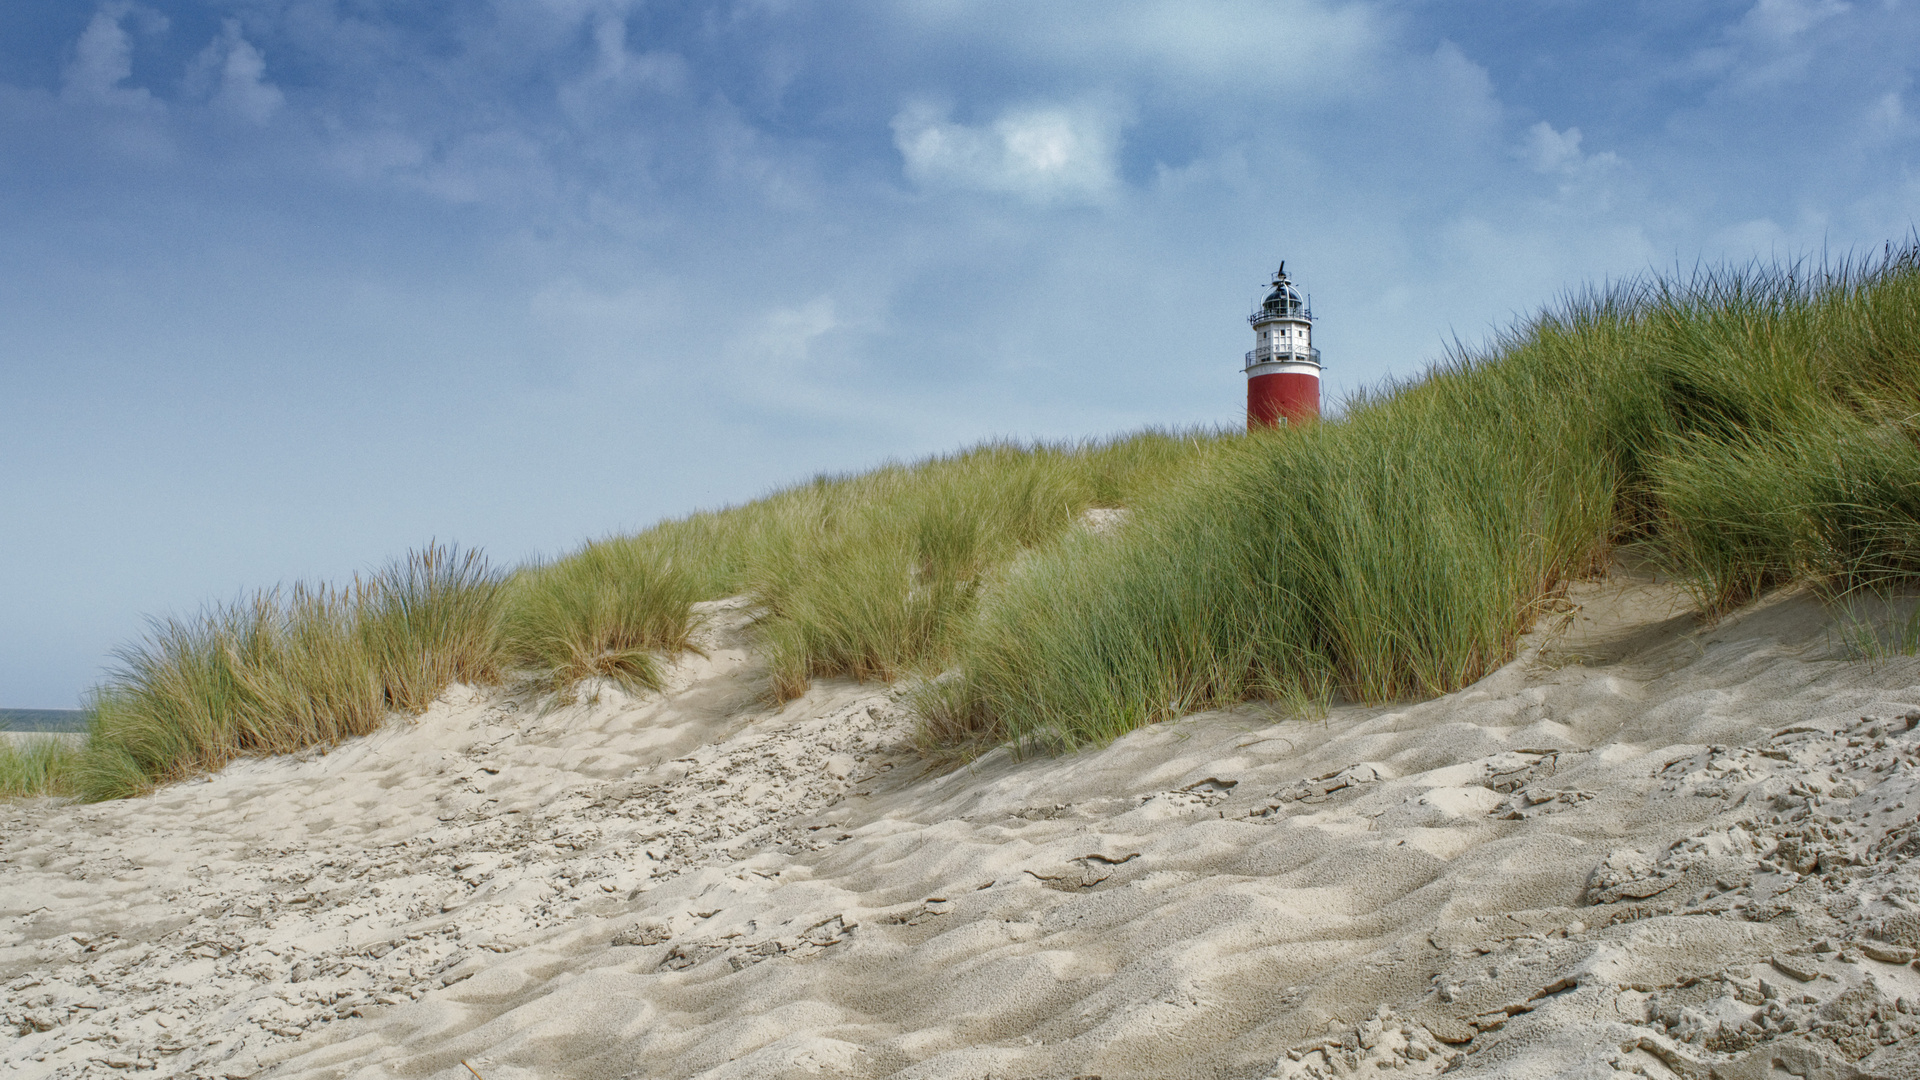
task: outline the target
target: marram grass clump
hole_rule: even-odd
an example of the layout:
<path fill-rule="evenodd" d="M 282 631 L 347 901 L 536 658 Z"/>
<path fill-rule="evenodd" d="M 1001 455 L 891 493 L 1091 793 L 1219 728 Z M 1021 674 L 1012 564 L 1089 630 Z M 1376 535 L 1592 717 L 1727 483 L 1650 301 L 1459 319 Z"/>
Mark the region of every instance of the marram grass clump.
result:
<path fill-rule="evenodd" d="M 1075 448 L 992 446 L 913 467 L 891 467 L 857 477 L 812 485 L 777 496 L 752 541 L 744 585 L 767 611 L 763 625 L 776 694 L 796 697 L 814 677 L 839 676 L 888 681 L 912 674 L 934 674 L 952 662 L 958 634 L 993 581 L 1016 556 L 1063 536 L 1088 508 L 1125 501 L 1147 486 L 1171 460 L 1187 465 L 1216 439 L 1145 436 L 1134 442 Z"/>
<path fill-rule="evenodd" d="M 1079 537 L 1024 564 L 984 604 L 958 647 L 960 679 L 940 687 L 925 704 L 935 741 L 1013 739 L 1055 745 L 1102 741 L 1154 720 L 1253 698 L 1316 702 L 1338 692 L 1363 701 L 1434 695 L 1467 684 L 1507 660 L 1539 601 L 1561 581 L 1589 565 L 1607 539 L 1617 478 L 1606 466 L 1571 468 L 1551 451 L 1581 436 L 1550 415 L 1527 417 L 1529 377 L 1478 378 L 1458 369 L 1353 408 L 1345 419 L 1241 440 L 1191 484 L 1143 507 L 1136 521 L 1114 538 Z"/>
<path fill-rule="evenodd" d="M 641 537 L 615 539 L 592 545 L 573 557 L 522 571 L 510 584 L 503 620 L 509 653 L 518 665 L 548 673 L 550 687 L 563 697 L 574 684 L 592 677 L 608 678 L 630 689 L 655 689 L 661 684 L 661 657 L 687 649 L 695 626 L 690 605 L 702 598 L 699 579 L 688 570 L 689 555 Z"/>
<path fill-rule="evenodd" d="M 82 740 L 66 734 L 33 734 L 18 740 L 0 734 L 0 797 L 34 797 L 71 795 L 74 790 L 74 769 L 83 751 Z"/>
<path fill-rule="evenodd" d="M 450 682 L 496 682 L 504 669 L 505 647 L 500 626 L 504 579 L 476 552 L 434 545 L 345 588 L 303 585 L 263 592 L 237 603 L 213 606 L 192 617 L 157 620 L 143 640 L 120 651 L 120 665 L 94 697 L 87 747 L 72 771 L 74 791 L 89 799 L 124 797 L 197 772 L 215 769 L 242 755 L 284 753 L 372 732 L 391 712 L 421 713 Z"/>

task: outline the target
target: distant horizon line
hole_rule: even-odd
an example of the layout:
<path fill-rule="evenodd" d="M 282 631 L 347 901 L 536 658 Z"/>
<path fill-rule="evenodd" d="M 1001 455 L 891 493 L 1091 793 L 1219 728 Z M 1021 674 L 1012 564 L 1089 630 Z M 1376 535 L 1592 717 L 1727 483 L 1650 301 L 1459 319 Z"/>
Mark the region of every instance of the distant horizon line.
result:
<path fill-rule="evenodd" d="M 34 732 L 38 731 L 57 732 L 84 731 L 86 711 L 81 709 L 46 709 L 0 708 L 0 732 Z"/>

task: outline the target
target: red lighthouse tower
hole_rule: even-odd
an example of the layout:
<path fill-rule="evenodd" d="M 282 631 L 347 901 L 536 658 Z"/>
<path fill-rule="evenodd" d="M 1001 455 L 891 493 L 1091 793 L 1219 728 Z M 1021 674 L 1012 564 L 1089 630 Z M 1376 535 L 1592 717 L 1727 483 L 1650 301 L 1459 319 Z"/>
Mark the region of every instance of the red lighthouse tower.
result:
<path fill-rule="evenodd" d="M 1272 281 L 1272 290 L 1249 320 L 1256 333 L 1256 348 L 1246 354 L 1247 396 L 1247 421 L 1249 429 L 1299 423 L 1319 416 L 1321 360 L 1311 341 L 1313 315 L 1287 276 L 1282 262 Z"/>

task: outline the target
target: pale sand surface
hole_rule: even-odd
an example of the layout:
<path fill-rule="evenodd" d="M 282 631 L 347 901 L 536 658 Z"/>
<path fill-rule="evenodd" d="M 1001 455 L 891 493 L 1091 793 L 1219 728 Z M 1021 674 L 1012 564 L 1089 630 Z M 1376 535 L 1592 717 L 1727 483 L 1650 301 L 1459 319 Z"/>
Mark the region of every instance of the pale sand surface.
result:
<path fill-rule="evenodd" d="M 1703 629 L 1660 586 L 1584 585 L 1525 657 L 1464 692 L 1406 708 L 1338 708 L 1312 723 L 1251 709 L 1148 728 L 1099 751 L 1017 761 L 1002 753 L 933 775 L 904 746 L 910 723 L 890 690 L 828 681 L 782 709 L 765 708 L 739 602 L 713 605 L 708 654 L 679 664 L 669 693 L 633 699 L 618 693 L 542 715 L 528 697 L 455 688 L 425 716 L 318 756 L 241 762 L 211 778 L 114 805 L 0 804 L 0 1076 L 421 1077 L 505 1080 L 618 1077 L 1116 1078 L 1377 1075 L 1786 1077 L 1915 1076 L 1920 1034 L 1920 880 L 1909 859 L 1920 846 L 1920 666 L 1841 662 L 1827 612 L 1805 596 L 1785 596 Z"/>

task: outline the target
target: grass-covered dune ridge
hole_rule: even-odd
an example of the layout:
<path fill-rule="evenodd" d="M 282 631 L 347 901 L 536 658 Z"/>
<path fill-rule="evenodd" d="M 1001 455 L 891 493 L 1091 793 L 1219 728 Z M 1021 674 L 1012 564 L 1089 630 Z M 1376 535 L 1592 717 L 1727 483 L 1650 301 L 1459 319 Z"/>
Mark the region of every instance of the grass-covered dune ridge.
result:
<path fill-rule="evenodd" d="M 70 791 L 96 798 L 125 794 L 244 755 L 330 742 L 423 707 L 447 684 L 533 675 L 563 696 L 583 677 L 656 687 L 663 659 L 690 645 L 693 601 L 745 593 L 757 599 L 773 694 L 789 698 L 823 675 L 882 680 L 943 674 L 920 693 L 929 747 L 959 751 L 1009 740 L 1052 747 L 1099 740 L 1193 709 L 1245 700 L 1387 700 L 1453 691 L 1511 658 L 1518 637 L 1567 579 L 1603 563 L 1612 545 L 1631 540 L 1693 586 L 1704 608 L 1721 611 L 1779 584 L 1806 579 L 1832 592 L 1899 587 L 1920 569 L 1920 259 L 1911 248 L 1836 268 L 1754 267 L 1635 282 L 1568 300 L 1474 352 L 1461 351 L 1418 378 L 1357 397 L 1328 422 L 1272 433 L 1145 434 L 1079 446 L 993 445 L 912 465 L 815 480 L 736 508 L 685 517 L 505 575 L 437 547 L 348 588 L 292 587 L 155 627 L 100 692 L 87 747 L 32 774 L 0 761 L 0 790 Z M 1130 507 L 1126 526 L 1101 536 L 1074 525 L 1089 507 Z"/>
<path fill-rule="evenodd" d="M 120 651 L 120 667 L 94 697 L 87 745 L 70 765 L 72 787 L 91 798 L 121 797 L 251 754 L 284 753 L 373 731 L 394 711 L 418 714 L 451 682 L 496 682 L 504 667 L 505 649 L 500 627 L 505 580 L 479 554 L 433 545 L 378 573 L 339 589 L 301 584 L 260 593 L 241 602 L 210 607 L 192 618 L 156 620 L 145 639 Z"/>
<path fill-rule="evenodd" d="M 1506 660 L 1543 600 L 1622 540 L 1639 541 L 1691 585 L 1708 611 L 1723 610 L 1777 584 L 1808 579 L 1831 591 L 1894 587 L 1920 571 L 1920 270 L 1913 250 L 1809 275 L 1797 267 L 1704 272 L 1687 281 L 1650 280 L 1571 300 L 1477 352 L 1459 354 L 1421 378 L 1353 401 L 1340 421 L 1236 442 L 1178 492 L 1148 505 L 1118 544 L 1072 541 L 1023 566 L 970 623 L 960 651 L 963 676 L 928 704 L 938 739 L 1097 741 L 1165 716 L 1254 697 L 1384 700 L 1453 691 Z"/>
<path fill-rule="evenodd" d="M 750 592 L 766 610 L 760 622 L 777 696 L 796 696 L 818 675 L 889 679 L 951 663 L 956 632 L 989 582 L 1019 551 L 1054 540 L 1089 507 L 1127 504 L 1179 474 L 1220 441 L 1217 436 L 1147 433 L 1109 442 L 1069 446 L 994 444 L 908 466 L 891 466 L 856 476 L 823 477 L 740 507 L 668 521 L 639 534 L 596 541 L 568 557 L 503 573 L 478 554 L 434 545 L 344 587 L 300 583 L 154 623 L 144 638 L 120 651 L 118 666 L 94 697 L 86 746 L 36 745 L 31 757 L 0 744 L 0 795 L 70 794 L 97 800 L 133 795 L 247 755 L 288 752 L 369 732 L 393 713 L 418 714 L 451 682 L 485 685 L 512 676 L 534 676 L 564 702 L 581 679 L 604 678 L 637 690 L 658 686 L 664 658 L 689 647 L 695 625 L 689 606 L 699 600 Z"/>

